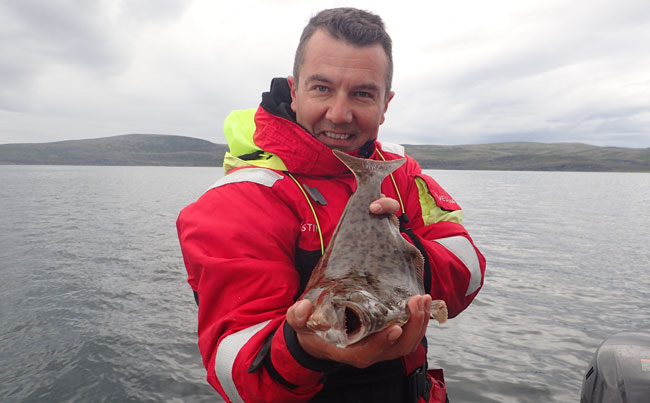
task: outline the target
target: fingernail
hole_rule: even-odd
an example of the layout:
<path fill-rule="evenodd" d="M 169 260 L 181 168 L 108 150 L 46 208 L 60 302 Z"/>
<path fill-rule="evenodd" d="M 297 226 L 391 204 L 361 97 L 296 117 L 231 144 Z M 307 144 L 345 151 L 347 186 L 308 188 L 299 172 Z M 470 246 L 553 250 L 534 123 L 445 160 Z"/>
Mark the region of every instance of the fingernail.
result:
<path fill-rule="evenodd" d="M 375 212 L 375 213 L 380 211 L 381 209 L 381 205 L 378 203 L 372 203 L 370 207 L 371 212 Z"/>
<path fill-rule="evenodd" d="M 424 312 L 424 298 L 422 297 L 420 297 L 418 301 L 418 307 L 420 312 Z"/>
<path fill-rule="evenodd" d="M 432 304 L 432 300 L 430 298 L 426 298 L 424 310 L 426 313 L 430 313 L 431 311 Z"/>
<path fill-rule="evenodd" d="M 400 329 L 394 329 L 388 333 L 387 337 L 389 341 L 393 342 L 399 338 L 401 334 L 402 333 Z"/>

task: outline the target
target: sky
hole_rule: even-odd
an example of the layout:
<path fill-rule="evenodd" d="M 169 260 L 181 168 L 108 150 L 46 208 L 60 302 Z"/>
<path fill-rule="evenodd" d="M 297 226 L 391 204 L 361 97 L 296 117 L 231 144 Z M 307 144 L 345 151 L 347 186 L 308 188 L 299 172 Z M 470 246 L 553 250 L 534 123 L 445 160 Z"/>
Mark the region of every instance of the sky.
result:
<path fill-rule="evenodd" d="M 650 147 L 650 0 L 499 0 L 413 1 L 375 0 L 365 1 L 237 0 L 0 0 L 0 144 L 49 142 L 137 133 L 184 135 L 224 144 L 223 121 L 230 111 L 257 107 L 272 78 L 290 75 L 297 41 L 308 19 L 321 9 L 346 6 L 362 8 L 382 16 L 393 41 L 394 71 L 393 88 L 395 92 L 379 134 L 380 140 L 404 144 L 478 144 L 517 141 L 554 142 L 580 142 L 594 145 L 639 148 Z"/>

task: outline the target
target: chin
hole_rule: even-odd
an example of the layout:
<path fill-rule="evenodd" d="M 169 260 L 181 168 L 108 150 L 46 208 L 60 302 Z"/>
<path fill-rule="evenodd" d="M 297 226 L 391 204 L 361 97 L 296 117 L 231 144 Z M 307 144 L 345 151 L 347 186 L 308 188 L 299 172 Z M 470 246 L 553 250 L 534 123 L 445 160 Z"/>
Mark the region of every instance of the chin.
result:
<path fill-rule="evenodd" d="M 334 149 L 345 152 L 349 152 L 357 150 L 360 147 L 355 148 L 352 146 L 333 145 L 330 145 L 326 144 L 330 149 Z"/>
<path fill-rule="evenodd" d="M 360 146 L 356 146 L 353 142 L 349 141 L 344 141 L 327 138 L 317 138 L 329 148 L 347 152 L 353 151 L 361 147 Z"/>

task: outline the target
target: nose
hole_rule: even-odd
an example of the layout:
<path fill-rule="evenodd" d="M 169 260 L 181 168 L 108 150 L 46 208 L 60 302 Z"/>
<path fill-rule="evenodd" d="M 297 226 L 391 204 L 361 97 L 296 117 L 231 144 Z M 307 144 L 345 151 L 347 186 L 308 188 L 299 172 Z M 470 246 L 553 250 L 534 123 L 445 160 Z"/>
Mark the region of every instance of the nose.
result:
<path fill-rule="evenodd" d="M 348 97 L 344 93 L 340 93 L 332 98 L 326 114 L 326 118 L 332 122 L 336 124 L 343 123 L 351 123 L 353 114 L 351 109 L 349 103 Z"/>

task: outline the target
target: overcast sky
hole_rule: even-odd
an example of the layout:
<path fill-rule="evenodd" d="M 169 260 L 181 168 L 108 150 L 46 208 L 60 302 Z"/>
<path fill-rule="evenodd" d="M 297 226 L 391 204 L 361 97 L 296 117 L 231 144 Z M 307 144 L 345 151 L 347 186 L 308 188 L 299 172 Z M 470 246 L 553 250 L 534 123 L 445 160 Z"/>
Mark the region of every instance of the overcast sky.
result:
<path fill-rule="evenodd" d="M 580 142 L 601 146 L 650 147 L 650 0 L 473 0 L 408 2 L 391 0 L 350 1 L 236 0 L 228 2 L 213 0 L 0 0 L 0 144 L 84 139 L 131 133 L 174 134 L 201 138 L 223 144 L 222 122 L 231 109 L 256 108 L 272 77 L 289 75 L 300 32 L 310 17 L 320 9 L 349 5 L 373 11 L 383 17 L 394 43 L 395 70 L 393 88 L 396 93 L 380 132 L 380 139 L 405 144 L 469 144 L 513 141 Z"/>

